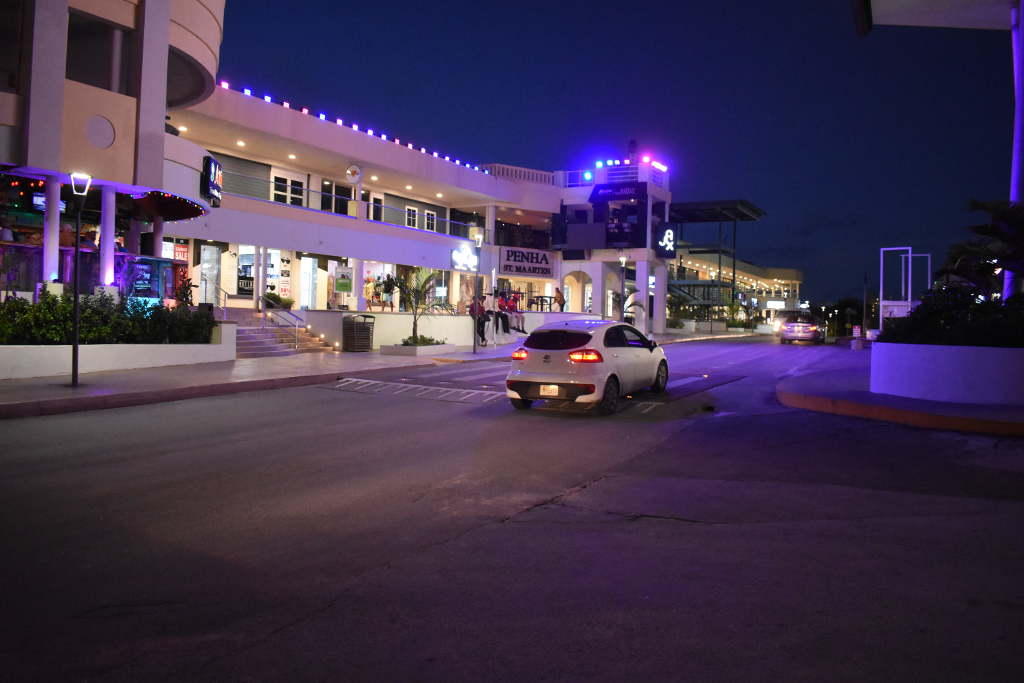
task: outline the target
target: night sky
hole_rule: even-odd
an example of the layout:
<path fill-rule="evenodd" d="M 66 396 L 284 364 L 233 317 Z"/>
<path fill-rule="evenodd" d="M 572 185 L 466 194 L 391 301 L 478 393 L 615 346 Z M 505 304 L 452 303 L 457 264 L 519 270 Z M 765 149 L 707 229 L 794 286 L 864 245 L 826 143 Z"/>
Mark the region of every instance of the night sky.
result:
<path fill-rule="evenodd" d="M 590 168 L 596 159 L 623 155 L 631 137 L 670 166 L 674 201 L 744 198 L 768 212 L 761 222 L 742 226 L 739 238 L 740 257 L 764 265 L 800 267 L 805 273 L 804 298 L 827 299 L 859 294 L 864 271 L 877 283 L 878 247 L 908 244 L 941 262 L 950 243 L 969 237 L 964 227 L 981 221 L 965 209 L 970 198 L 995 199 L 1008 196 L 1012 106 L 1009 33 L 942 29 L 876 27 L 867 38 L 857 38 L 848 0 L 632 2 L 375 2 L 227 0 L 220 75 L 237 87 L 291 101 L 476 163 L 498 162 L 549 170 Z"/>

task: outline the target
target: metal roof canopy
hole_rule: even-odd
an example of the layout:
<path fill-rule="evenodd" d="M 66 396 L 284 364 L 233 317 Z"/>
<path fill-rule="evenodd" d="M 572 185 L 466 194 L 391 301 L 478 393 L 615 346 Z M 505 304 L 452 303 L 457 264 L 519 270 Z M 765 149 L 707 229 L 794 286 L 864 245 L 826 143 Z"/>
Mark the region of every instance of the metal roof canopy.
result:
<path fill-rule="evenodd" d="M 669 223 L 699 223 L 749 221 L 756 221 L 765 216 L 766 212 L 754 205 L 750 201 L 736 199 L 698 202 L 674 202 L 670 204 L 669 213 Z"/>

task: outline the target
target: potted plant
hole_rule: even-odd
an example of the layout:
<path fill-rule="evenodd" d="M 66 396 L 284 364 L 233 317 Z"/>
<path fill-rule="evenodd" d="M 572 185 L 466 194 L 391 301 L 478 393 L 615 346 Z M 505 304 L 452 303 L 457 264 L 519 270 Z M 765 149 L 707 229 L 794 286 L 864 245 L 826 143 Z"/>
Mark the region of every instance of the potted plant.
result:
<path fill-rule="evenodd" d="M 419 334 L 419 323 L 422 316 L 434 313 L 451 311 L 449 306 L 435 301 L 432 295 L 435 284 L 435 272 L 427 268 L 419 267 L 406 277 L 395 280 L 395 287 L 399 293 L 401 304 L 412 317 L 412 334 L 397 345 L 380 347 L 381 353 L 387 355 L 417 355 L 444 353 L 456 350 L 455 344 L 445 344 L 446 340 L 439 340 Z"/>

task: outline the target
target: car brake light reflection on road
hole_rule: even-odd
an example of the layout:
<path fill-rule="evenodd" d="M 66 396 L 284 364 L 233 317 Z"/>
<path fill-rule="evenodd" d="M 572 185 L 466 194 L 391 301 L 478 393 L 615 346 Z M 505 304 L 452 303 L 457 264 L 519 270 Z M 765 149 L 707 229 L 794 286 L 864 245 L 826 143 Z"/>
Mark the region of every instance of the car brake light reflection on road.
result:
<path fill-rule="evenodd" d="M 511 358 L 514 360 L 527 360 L 528 354 L 526 350 L 522 348 L 519 348 L 512 353 Z"/>
<path fill-rule="evenodd" d="M 603 362 L 603 357 L 597 350 L 591 349 L 584 349 L 573 351 L 569 354 L 570 361 L 581 363 L 598 363 Z"/>

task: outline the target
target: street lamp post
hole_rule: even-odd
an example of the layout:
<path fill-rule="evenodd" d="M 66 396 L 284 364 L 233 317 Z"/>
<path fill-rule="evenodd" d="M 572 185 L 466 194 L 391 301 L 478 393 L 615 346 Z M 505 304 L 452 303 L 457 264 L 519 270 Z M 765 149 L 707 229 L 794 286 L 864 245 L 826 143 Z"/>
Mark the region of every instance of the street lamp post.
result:
<path fill-rule="evenodd" d="M 79 383 L 79 338 L 80 324 L 79 277 L 81 218 L 84 202 L 90 187 L 92 179 L 90 175 L 76 172 L 70 174 L 72 189 L 74 196 L 76 212 L 76 226 L 72 275 L 73 283 L 72 358 L 72 368 L 71 387 L 77 387 Z"/>
<path fill-rule="evenodd" d="M 626 284 L 625 283 L 626 280 L 625 275 L 626 257 L 624 254 L 619 256 L 620 268 L 620 322 L 624 322 L 625 318 Z"/>

